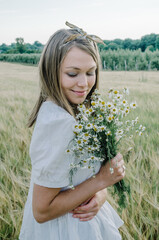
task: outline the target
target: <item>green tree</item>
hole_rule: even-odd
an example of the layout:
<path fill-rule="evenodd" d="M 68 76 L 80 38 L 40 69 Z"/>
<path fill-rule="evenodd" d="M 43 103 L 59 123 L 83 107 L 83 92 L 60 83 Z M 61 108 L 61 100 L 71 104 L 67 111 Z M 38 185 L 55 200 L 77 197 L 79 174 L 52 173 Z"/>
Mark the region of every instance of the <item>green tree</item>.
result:
<path fill-rule="evenodd" d="M 6 53 L 9 48 L 6 44 L 2 43 L 4 44 L 0 45 L 0 52 L 2 53 Z"/>
<path fill-rule="evenodd" d="M 118 50 L 120 48 L 121 50 L 122 46 L 123 40 L 119 39 L 114 39 L 113 42 L 114 43 L 118 45 Z"/>
<path fill-rule="evenodd" d="M 26 49 L 24 42 L 24 39 L 20 37 L 21 38 L 16 38 L 16 48 L 18 53 L 24 53 Z"/>
<path fill-rule="evenodd" d="M 145 51 L 147 47 L 151 45 L 155 48 L 156 43 L 156 39 L 157 35 L 153 33 L 152 34 L 146 35 L 141 38 L 141 50 L 144 51 Z"/>
<path fill-rule="evenodd" d="M 35 41 L 33 45 L 37 47 L 38 48 L 42 48 L 43 46 L 43 44 L 38 41 Z"/>
<path fill-rule="evenodd" d="M 159 34 L 156 38 L 156 43 L 155 46 L 156 44 L 156 49 L 159 49 Z"/>
<path fill-rule="evenodd" d="M 123 49 L 132 49 L 133 40 L 129 38 L 128 38 L 124 40 L 123 43 Z"/>
<path fill-rule="evenodd" d="M 137 39 L 135 40 L 133 40 L 131 44 L 131 50 L 136 50 L 140 48 L 140 46 L 141 40 Z"/>
<path fill-rule="evenodd" d="M 119 47 L 116 43 L 112 42 L 108 44 L 108 49 L 115 50 L 117 50 Z"/>

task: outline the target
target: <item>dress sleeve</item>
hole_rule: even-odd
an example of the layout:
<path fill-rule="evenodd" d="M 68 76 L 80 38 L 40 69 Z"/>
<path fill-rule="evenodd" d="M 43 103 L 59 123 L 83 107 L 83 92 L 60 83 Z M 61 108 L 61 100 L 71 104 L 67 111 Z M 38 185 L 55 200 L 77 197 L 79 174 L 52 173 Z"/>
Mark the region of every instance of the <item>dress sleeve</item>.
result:
<path fill-rule="evenodd" d="M 63 110 L 58 113 L 50 113 L 47 115 L 46 113 L 40 114 L 34 129 L 30 146 L 30 154 L 32 166 L 32 178 L 34 183 L 44 187 L 55 188 L 60 188 L 65 187 L 69 185 L 69 170 L 70 160 L 66 150 L 69 144 L 73 137 L 73 126 L 75 122 L 74 118 Z"/>

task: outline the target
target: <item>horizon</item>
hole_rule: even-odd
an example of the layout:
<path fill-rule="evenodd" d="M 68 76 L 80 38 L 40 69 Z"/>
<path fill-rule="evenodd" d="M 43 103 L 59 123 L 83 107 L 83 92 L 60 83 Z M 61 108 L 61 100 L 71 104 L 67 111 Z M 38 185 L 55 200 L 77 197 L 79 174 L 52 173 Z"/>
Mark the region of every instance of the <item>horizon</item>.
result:
<path fill-rule="evenodd" d="M 118 38 L 118 37 L 114 39 L 103 39 L 103 41 L 113 41 L 117 39 L 119 39 L 123 41 L 127 39 L 130 39 L 134 41 L 137 40 L 141 40 L 142 37 L 146 36 L 147 35 L 156 34 L 154 35 L 159 35 L 159 33 L 151 33 L 147 34 L 143 35 L 145 36 L 141 36 L 140 38 L 136 39 L 129 38 L 129 37 L 124 39 Z M 31 43 L 29 42 L 25 42 L 25 39 L 23 37 L 19 36 L 15 37 L 18 38 L 23 38 L 24 40 L 24 44 L 31 44 L 31 45 L 35 43 L 37 41 L 43 45 L 47 44 L 42 42 L 41 42 L 37 39 Z M 16 43 L 16 38 L 15 41 L 8 44 L 4 42 L 2 43 L 0 43 L 0 45 L 5 44 L 9 46 L 10 45 L 14 43 Z"/>

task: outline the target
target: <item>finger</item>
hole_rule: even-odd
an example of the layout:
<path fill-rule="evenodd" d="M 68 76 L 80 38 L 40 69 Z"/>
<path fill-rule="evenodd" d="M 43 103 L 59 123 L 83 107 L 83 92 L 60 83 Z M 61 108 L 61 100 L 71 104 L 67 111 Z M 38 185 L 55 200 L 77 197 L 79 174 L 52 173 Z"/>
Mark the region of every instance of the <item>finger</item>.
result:
<path fill-rule="evenodd" d="M 97 204 L 95 200 L 93 199 L 91 199 L 90 202 L 85 205 L 81 206 L 77 207 L 79 208 L 74 209 L 74 213 L 86 213 L 92 211 L 92 208 L 93 210 L 96 206 L 97 208 Z"/>
<path fill-rule="evenodd" d="M 89 221 L 93 219 L 94 217 L 93 215 L 92 217 L 80 219 L 79 220 L 84 222 L 85 221 Z"/>
<path fill-rule="evenodd" d="M 119 181 L 123 179 L 125 175 L 125 170 L 123 173 L 123 171 L 118 174 Z"/>
<path fill-rule="evenodd" d="M 88 212 L 90 213 L 81 214 L 83 213 L 79 214 L 73 214 L 73 218 L 86 219 L 93 217 L 96 215 L 96 212 Z"/>
<path fill-rule="evenodd" d="M 79 212 L 83 210 L 83 206 L 87 205 L 90 200 L 91 199 L 88 200 L 84 202 L 79 206 L 74 209 L 75 210 L 70 211 L 70 213 L 72 213 Z"/>
<path fill-rule="evenodd" d="M 118 169 L 118 172 L 121 173 L 125 172 L 126 167 L 125 166 L 125 165 L 121 163 Z"/>
<path fill-rule="evenodd" d="M 122 174 L 124 171 L 123 167 L 119 167 L 121 168 L 118 168 L 117 172 L 120 174 Z"/>
<path fill-rule="evenodd" d="M 115 165 L 121 161 L 122 159 L 123 161 L 123 157 L 119 152 L 112 160 L 112 164 Z"/>
<path fill-rule="evenodd" d="M 80 208 L 79 206 L 77 210 L 76 208 L 73 212 L 74 214 L 83 213 L 87 213 L 91 211 L 92 211 L 93 207 L 85 206 L 81 206 Z"/>
<path fill-rule="evenodd" d="M 124 166 L 124 160 L 122 159 L 118 161 L 115 161 L 114 158 L 111 164 L 111 167 L 114 168 L 118 168 L 122 166 L 123 164 Z"/>
<path fill-rule="evenodd" d="M 116 167 L 119 168 L 123 167 L 121 168 L 123 168 L 124 162 L 123 158 L 120 162 L 118 162 Z"/>

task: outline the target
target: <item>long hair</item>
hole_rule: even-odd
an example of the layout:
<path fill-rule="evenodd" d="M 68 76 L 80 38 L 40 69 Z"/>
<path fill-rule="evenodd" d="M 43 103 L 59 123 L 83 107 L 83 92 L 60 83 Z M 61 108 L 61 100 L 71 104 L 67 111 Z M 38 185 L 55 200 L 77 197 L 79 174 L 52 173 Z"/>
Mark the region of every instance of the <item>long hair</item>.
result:
<path fill-rule="evenodd" d="M 40 93 L 37 101 L 28 120 L 28 127 L 32 126 L 36 120 L 39 110 L 43 102 L 45 102 L 48 97 L 54 102 L 61 107 L 68 111 L 71 115 L 75 117 L 75 108 L 68 101 L 62 91 L 60 80 L 60 66 L 69 50 L 74 46 L 75 46 L 91 55 L 95 62 L 97 66 L 96 73 L 96 79 L 95 84 L 87 96 L 89 102 L 93 91 L 98 88 L 99 80 L 99 54 L 98 49 L 96 43 L 85 38 L 76 38 L 73 40 L 66 43 L 66 40 L 77 33 L 76 29 L 61 29 L 54 33 L 50 38 L 44 48 L 40 60 L 39 65 L 40 87 Z"/>

